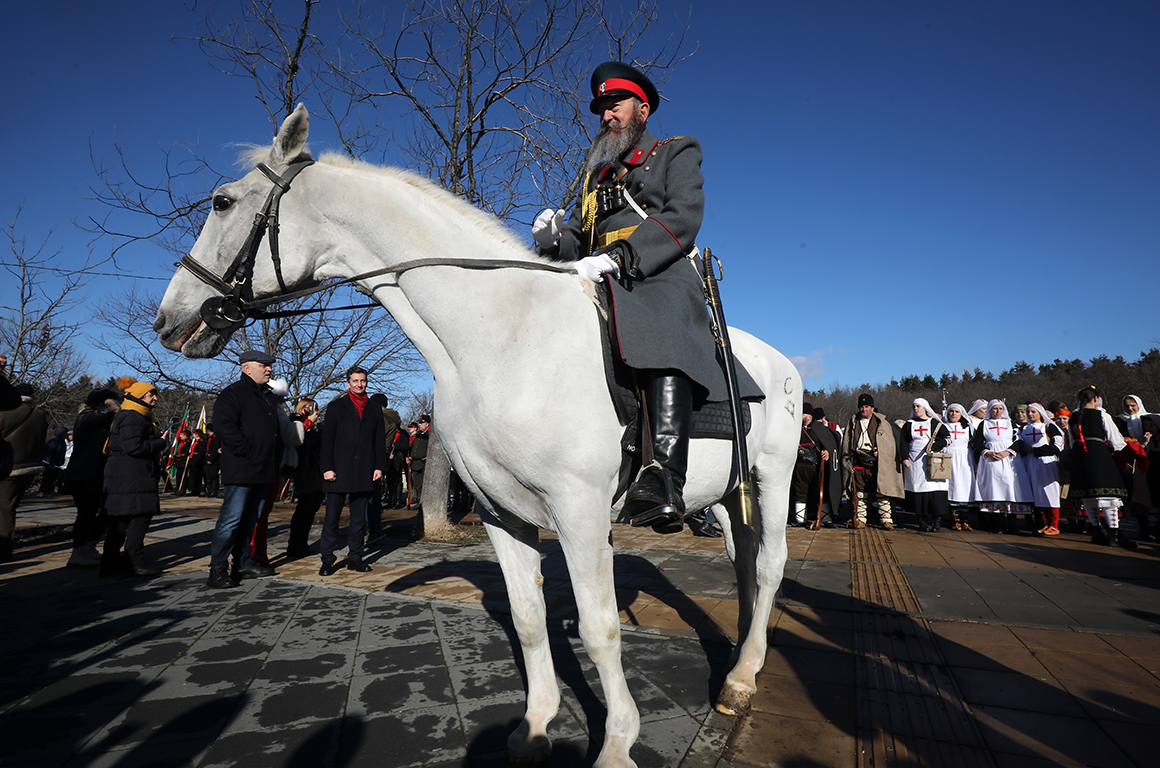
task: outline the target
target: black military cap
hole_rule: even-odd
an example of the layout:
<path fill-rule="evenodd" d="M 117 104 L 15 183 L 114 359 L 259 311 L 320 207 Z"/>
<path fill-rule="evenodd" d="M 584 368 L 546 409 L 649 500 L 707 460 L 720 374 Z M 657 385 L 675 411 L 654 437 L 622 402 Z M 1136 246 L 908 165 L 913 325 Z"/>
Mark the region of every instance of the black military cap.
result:
<path fill-rule="evenodd" d="M 868 405 L 872 407 L 875 405 L 873 397 L 868 393 L 862 393 L 858 399 L 858 406 L 859 408 L 865 405 Z"/>
<path fill-rule="evenodd" d="M 272 365 L 276 362 L 276 358 L 266 353 L 259 350 L 249 350 L 242 352 L 239 358 L 239 364 L 243 364 L 247 362 L 256 362 L 262 365 Z"/>
<path fill-rule="evenodd" d="M 651 113 L 655 113 L 659 108 L 659 96 L 655 87 L 645 75 L 631 66 L 618 62 L 605 62 L 596 68 L 591 79 L 591 89 L 593 98 L 590 104 L 590 111 L 594 114 L 601 114 L 597 104 L 610 96 L 621 97 L 632 95 L 649 104 Z"/>
<path fill-rule="evenodd" d="M 421 414 L 418 419 L 418 423 L 430 423 L 430 419 L 429 415 L 425 414 Z"/>

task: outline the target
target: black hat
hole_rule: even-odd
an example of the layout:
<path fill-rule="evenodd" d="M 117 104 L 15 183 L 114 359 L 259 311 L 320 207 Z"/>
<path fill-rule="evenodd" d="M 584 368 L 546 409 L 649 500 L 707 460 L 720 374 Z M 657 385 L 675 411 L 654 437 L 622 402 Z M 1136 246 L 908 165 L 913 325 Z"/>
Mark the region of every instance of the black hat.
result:
<path fill-rule="evenodd" d="M 369 396 L 369 400 L 378 404 L 383 408 L 386 408 L 388 405 L 388 399 L 386 395 L 382 393 L 375 393 Z"/>
<path fill-rule="evenodd" d="M 807 402 L 803 402 L 802 413 L 803 415 L 807 415 L 807 414 L 812 416 L 813 408 L 811 404 Z"/>
<path fill-rule="evenodd" d="M 32 385 L 27 383 L 18 383 L 12 388 L 22 397 L 34 397 L 35 391 Z"/>
<path fill-rule="evenodd" d="M 863 393 L 859 395 L 858 402 L 858 407 L 860 408 L 865 405 L 873 407 L 874 405 L 874 400 L 872 396 L 868 393 Z"/>
<path fill-rule="evenodd" d="M 239 360 L 239 364 L 250 362 L 256 362 L 262 365 L 272 365 L 276 362 L 276 358 L 266 353 L 259 350 L 248 350 L 241 353 Z"/>
<path fill-rule="evenodd" d="M 651 113 L 655 113 L 659 108 L 659 96 L 655 87 L 645 75 L 631 66 L 618 62 L 605 62 L 596 68 L 591 79 L 591 89 L 593 98 L 590 104 L 590 111 L 594 114 L 600 114 L 601 110 L 597 106 L 605 97 L 612 96 L 620 97 L 632 95 L 649 104 Z"/>
<path fill-rule="evenodd" d="M 812 412 L 813 418 L 816 420 L 820 420 L 825 418 L 825 412 L 823 408 L 819 407 L 815 407 Z"/>
<path fill-rule="evenodd" d="M 86 396 L 85 405 L 91 408 L 97 408 L 103 405 L 109 400 L 119 400 L 121 396 L 109 389 L 102 388 L 93 390 Z"/>
<path fill-rule="evenodd" d="M 418 419 L 418 423 L 430 423 L 430 419 L 429 415 L 425 414 L 421 414 Z"/>

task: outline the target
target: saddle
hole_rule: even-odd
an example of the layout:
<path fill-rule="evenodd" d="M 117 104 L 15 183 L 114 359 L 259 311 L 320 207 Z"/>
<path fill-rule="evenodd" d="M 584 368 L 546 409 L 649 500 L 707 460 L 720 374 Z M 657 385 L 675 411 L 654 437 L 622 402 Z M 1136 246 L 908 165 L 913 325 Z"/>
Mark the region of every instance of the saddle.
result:
<path fill-rule="evenodd" d="M 624 427 L 621 443 L 622 457 L 618 486 L 614 501 L 622 497 L 641 468 L 643 429 L 634 371 L 613 351 L 614 341 L 609 324 L 604 321 L 610 311 L 605 290 L 597 290 L 596 295 L 603 328 L 600 338 L 606 380 L 620 424 Z M 728 401 L 702 401 L 698 399 L 694 403 L 690 439 L 719 439 L 732 441 L 734 436 L 732 407 Z M 749 400 L 742 400 L 742 433 L 748 435 L 752 424 Z M 741 362 L 735 359 L 735 365 L 742 367 Z"/>

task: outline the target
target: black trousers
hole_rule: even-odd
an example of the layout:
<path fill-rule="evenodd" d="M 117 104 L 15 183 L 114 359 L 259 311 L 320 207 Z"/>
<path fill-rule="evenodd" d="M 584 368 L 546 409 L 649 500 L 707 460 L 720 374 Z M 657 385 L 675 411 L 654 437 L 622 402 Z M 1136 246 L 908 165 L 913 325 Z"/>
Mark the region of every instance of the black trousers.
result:
<path fill-rule="evenodd" d="M 338 548 L 339 540 L 339 522 L 344 503 L 349 495 L 350 518 L 348 528 L 348 560 L 361 560 L 364 554 L 365 544 L 364 540 L 367 526 L 366 512 L 371 492 L 353 493 L 349 494 L 326 492 L 326 510 L 320 542 L 320 558 L 325 563 L 335 562 L 334 550 Z"/>
<path fill-rule="evenodd" d="M 106 535 L 101 568 L 115 568 L 119 565 L 121 549 L 123 545 L 125 557 L 136 567 L 144 564 L 143 555 L 144 537 L 152 518 L 152 514 L 132 517 L 110 517 L 108 530 Z"/>
<path fill-rule="evenodd" d="M 103 480 L 87 480 L 71 482 L 71 490 L 77 512 L 73 529 L 73 546 L 78 547 L 90 542 L 97 542 L 108 528 L 108 519 L 105 513 L 104 504 Z"/>
<path fill-rule="evenodd" d="M 289 540 L 287 548 L 288 553 L 295 554 L 304 554 L 308 548 L 310 531 L 313 526 L 316 515 L 322 504 L 326 493 L 322 490 L 299 493 L 296 507 L 291 519 Z"/>

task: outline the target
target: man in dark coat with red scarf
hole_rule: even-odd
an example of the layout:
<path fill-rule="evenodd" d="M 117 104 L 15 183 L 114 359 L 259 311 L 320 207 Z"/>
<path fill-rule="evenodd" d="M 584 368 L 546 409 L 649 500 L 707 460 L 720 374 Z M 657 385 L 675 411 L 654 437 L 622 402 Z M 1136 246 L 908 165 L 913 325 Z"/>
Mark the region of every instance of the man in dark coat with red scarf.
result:
<path fill-rule="evenodd" d="M 333 575 L 338 569 L 334 552 L 338 545 L 339 520 L 344 503 L 349 499 L 350 512 L 347 569 L 366 573 L 372 568 L 363 562 L 367 506 L 376 481 L 381 480 L 387 464 L 384 421 L 381 407 L 366 396 L 367 372 L 357 366 L 348 371 L 348 392 L 327 405 L 322 426 L 321 466 L 326 494 L 326 510 L 320 542 L 321 576 Z"/>

